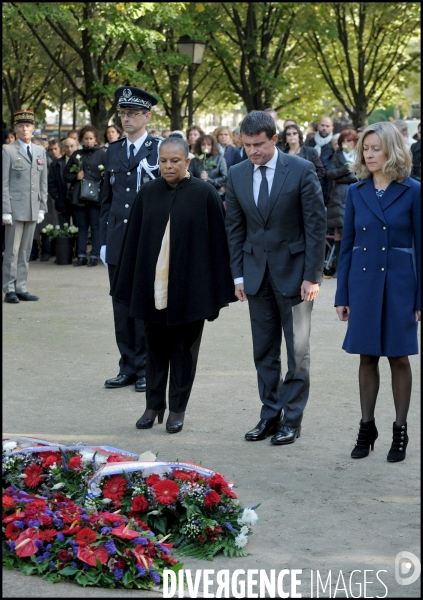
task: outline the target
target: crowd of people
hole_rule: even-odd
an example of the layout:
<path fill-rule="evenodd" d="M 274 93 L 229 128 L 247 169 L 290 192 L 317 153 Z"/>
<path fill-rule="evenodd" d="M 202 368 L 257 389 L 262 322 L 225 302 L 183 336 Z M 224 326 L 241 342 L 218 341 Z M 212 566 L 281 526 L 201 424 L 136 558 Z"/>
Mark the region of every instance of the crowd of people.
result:
<path fill-rule="evenodd" d="M 26 289 L 29 260 L 49 260 L 54 250 L 44 235 L 47 222 L 59 227 L 71 222 L 78 227 L 74 266 L 95 267 L 100 259 L 108 267 L 117 346 L 120 354 L 118 375 L 104 382 L 108 390 L 134 385 L 137 392 L 146 392 L 146 408 L 135 427 L 149 430 L 157 419 L 161 424 L 166 406 L 166 385 L 170 373 L 168 433 L 181 432 L 194 379 L 204 322 L 217 319 L 222 308 L 235 301 L 248 300 L 261 410 L 259 423 L 244 435 L 248 442 L 269 438 L 274 445 L 292 444 L 300 436 L 302 419 L 309 395 L 311 310 L 323 277 L 338 277 L 335 306 L 340 320 L 349 322 L 343 349 L 360 355 L 359 384 L 362 418 L 352 458 L 365 458 L 378 435 L 373 417 L 379 385 L 379 357 L 389 357 L 396 414 L 389 462 L 403 461 L 408 440 L 406 421 L 411 392 L 411 373 L 407 355 L 417 353 L 417 324 L 420 319 L 420 125 L 416 141 L 410 139 L 403 121 L 372 124 L 358 131 L 348 127 L 335 135 L 333 119 L 323 115 L 315 130 L 306 134 L 294 119 L 285 119 L 283 131 L 277 131 L 278 116 L 273 108 L 250 112 L 233 131 L 225 125 L 208 134 L 194 124 L 184 132 L 148 128 L 157 98 L 136 87 L 126 86 L 116 89 L 115 98 L 122 127 L 109 124 L 102 135 L 90 124 L 69 133 L 63 140 L 49 140 L 45 134 L 34 137 L 35 117 L 32 110 L 15 111 L 15 129 L 3 131 L 3 223 L 6 230 L 3 265 L 3 288 L 6 303 L 39 300 Z M 281 377 L 281 340 L 287 345 L 288 371 Z M 323 267 L 330 247 L 331 261 Z"/>

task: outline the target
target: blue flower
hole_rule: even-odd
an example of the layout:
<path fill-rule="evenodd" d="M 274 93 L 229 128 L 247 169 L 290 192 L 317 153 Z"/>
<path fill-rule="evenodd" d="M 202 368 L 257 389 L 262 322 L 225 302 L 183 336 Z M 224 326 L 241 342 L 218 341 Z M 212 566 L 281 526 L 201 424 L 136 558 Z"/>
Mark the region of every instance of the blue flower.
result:
<path fill-rule="evenodd" d="M 54 518 L 53 521 L 54 524 L 59 528 L 63 528 L 64 526 L 64 524 L 62 520 L 58 518 Z"/>
<path fill-rule="evenodd" d="M 159 544 L 161 543 L 157 544 L 157 546 L 163 553 L 167 555 L 168 554 L 170 553 L 170 550 L 161 544 Z"/>
<path fill-rule="evenodd" d="M 15 549 L 15 545 L 16 545 L 14 541 L 9 541 L 8 544 L 9 542 L 9 547 L 11 551 L 14 551 Z"/>
<path fill-rule="evenodd" d="M 101 534 L 103 535 L 107 535 L 112 529 L 112 527 L 103 527 L 101 530 Z"/>
<path fill-rule="evenodd" d="M 36 539 L 35 541 L 34 539 L 34 544 L 39 550 L 43 549 L 44 551 L 44 548 L 42 540 Z"/>
<path fill-rule="evenodd" d="M 150 569 L 150 575 L 154 581 L 156 583 L 160 583 L 161 579 L 159 574 L 155 571 L 152 569 Z"/>
<path fill-rule="evenodd" d="M 121 522 L 119 521 L 117 521 L 112 524 L 114 525 L 112 526 L 117 527 L 121 525 Z"/>
<path fill-rule="evenodd" d="M 77 568 L 77 566 L 76 562 L 71 562 L 70 565 L 71 567 L 76 568 Z"/>
<path fill-rule="evenodd" d="M 147 545 L 148 543 L 147 539 L 145 538 L 139 537 L 131 540 L 131 542 L 135 545 Z"/>
<path fill-rule="evenodd" d="M 20 529 L 23 529 L 25 527 L 25 523 L 21 521 L 17 520 L 15 521 L 13 521 L 14 526 Z"/>
<path fill-rule="evenodd" d="M 227 529 L 233 533 L 238 533 L 238 530 L 233 527 L 229 522 L 225 522 L 224 525 Z"/>
<path fill-rule="evenodd" d="M 118 581 L 122 579 L 124 571 L 123 569 L 114 569 L 114 576 L 116 581 Z"/>
<path fill-rule="evenodd" d="M 52 548 L 52 544 L 48 544 L 46 547 L 47 550 L 50 550 Z"/>
<path fill-rule="evenodd" d="M 37 557 L 37 561 L 38 563 L 42 563 L 44 560 L 44 555 L 42 556 Z"/>
<path fill-rule="evenodd" d="M 74 541 L 76 540 L 68 539 L 68 543 L 69 545 L 74 547 L 77 546 L 79 545 Z"/>
<path fill-rule="evenodd" d="M 28 527 L 35 527 L 39 528 L 40 526 L 40 522 L 37 520 L 29 520 L 28 523 Z"/>
<path fill-rule="evenodd" d="M 55 569 L 56 568 L 55 565 L 53 561 L 50 561 L 49 563 L 49 567 L 52 569 Z"/>
<path fill-rule="evenodd" d="M 59 542 L 63 542 L 65 540 L 65 536 L 63 534 L 59 533 L 56 534 L 56 538 Z"/>
<path fill-rule="evenodd" d="M 81 514 L 81 516 L 84 520 L 88 520 L 90 518 L 89 516 L 85 514 Z"/>
<path fill-rule="evenodd" d="M 117 553 L 117 550 L 113 540 L 108 540 L 104 545 L 107 549 L 109 553 L 113 555 Z"/>
<path fill-rule="evenodd" d="M 146 571 L 145 567 L 138 565 L 136 565 L 136 568 L 138 573 L 136 577 L 144 577 L 146 575 Z"/>

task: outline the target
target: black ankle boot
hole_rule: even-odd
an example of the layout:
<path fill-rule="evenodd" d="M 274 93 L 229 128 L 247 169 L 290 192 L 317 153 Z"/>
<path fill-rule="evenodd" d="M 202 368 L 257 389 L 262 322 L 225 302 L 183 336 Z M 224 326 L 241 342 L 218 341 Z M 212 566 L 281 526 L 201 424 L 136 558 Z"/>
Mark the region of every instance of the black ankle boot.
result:
<path fill-rule="evenodd" d="M 356 459 L 367 457 L 369 453 L 370 445 L 372 450 L 374 449 L 374 443 L 378 436 L 378 432 L 375 425 L 375 420 L 374 420 L 364 423 L 363 423 L 361 419 L 356 445 L 351 453 L 351 457 Z"/>
<path fill-rule="evenodd" d="M 391 447 L 387 456 L 387 460 L 390 462 L 399 462 L 405 459 L 406 455 L 406 448 L 408 444 L 409 439 L 407 433 L 407 423 L 401 426 L 397 426 L 395 422 L 393 424 L 393 439 Z"/>

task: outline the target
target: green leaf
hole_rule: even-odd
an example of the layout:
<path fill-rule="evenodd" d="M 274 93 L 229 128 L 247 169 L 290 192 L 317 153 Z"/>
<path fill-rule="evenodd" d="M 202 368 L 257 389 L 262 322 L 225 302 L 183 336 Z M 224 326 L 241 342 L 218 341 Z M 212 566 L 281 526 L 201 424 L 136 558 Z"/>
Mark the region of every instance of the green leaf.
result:
<path fill-rule="evenodd" d="M 61 575 L 64 576 L 71 576 L 79 572 L 79 569 L 73 568 L 75 567 L 67 566 L 69 567 L 64 567 L 60 572 Z"/>
<path fill-rule="evenodd" d="M 85 587 L 88 583 L 88 580 L 85 574 L 81 572 L 79 572 L 76 576 L 76 581 L 81 585 Z"/>

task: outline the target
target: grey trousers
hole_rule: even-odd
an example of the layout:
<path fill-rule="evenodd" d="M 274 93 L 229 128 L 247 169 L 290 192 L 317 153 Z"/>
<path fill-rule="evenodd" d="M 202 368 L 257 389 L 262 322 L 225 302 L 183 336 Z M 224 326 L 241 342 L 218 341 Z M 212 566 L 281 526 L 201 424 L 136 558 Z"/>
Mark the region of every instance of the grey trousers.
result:
<path fill-rule="evenodd" d="M 281 294 L 274 283 L 267 269 L 261 286 L 257 294 L 248 296 L 249 309 L 252 332 L 254 360 L 257 372 L 259 394 L 262 402 L 261 418 L 268 419 L 278 416 L 283 409 L 283 424 L 297 426 L 301 423 L 303 412 L 308 399 L 310 383 L 309 375 L 310 359 L 309 348 L 312 302 L 301 301 L 300 297 L 288 297 Z M 281 375 L 281 353 L 282 331 L 284 335 L 287 353 L 288 371 L 283 379 Z"/>
<path fill-rule="evenodd" d="M 15 292 L 22 293 L 27 291 L 26 285 L 28 274 L 28 266 L 36 224 L 36 221 L 19 221 L 13 220 L 12 225 L 5 225 L 5 248 L 3 261 L 2 280 L 3 293 Z"/>

